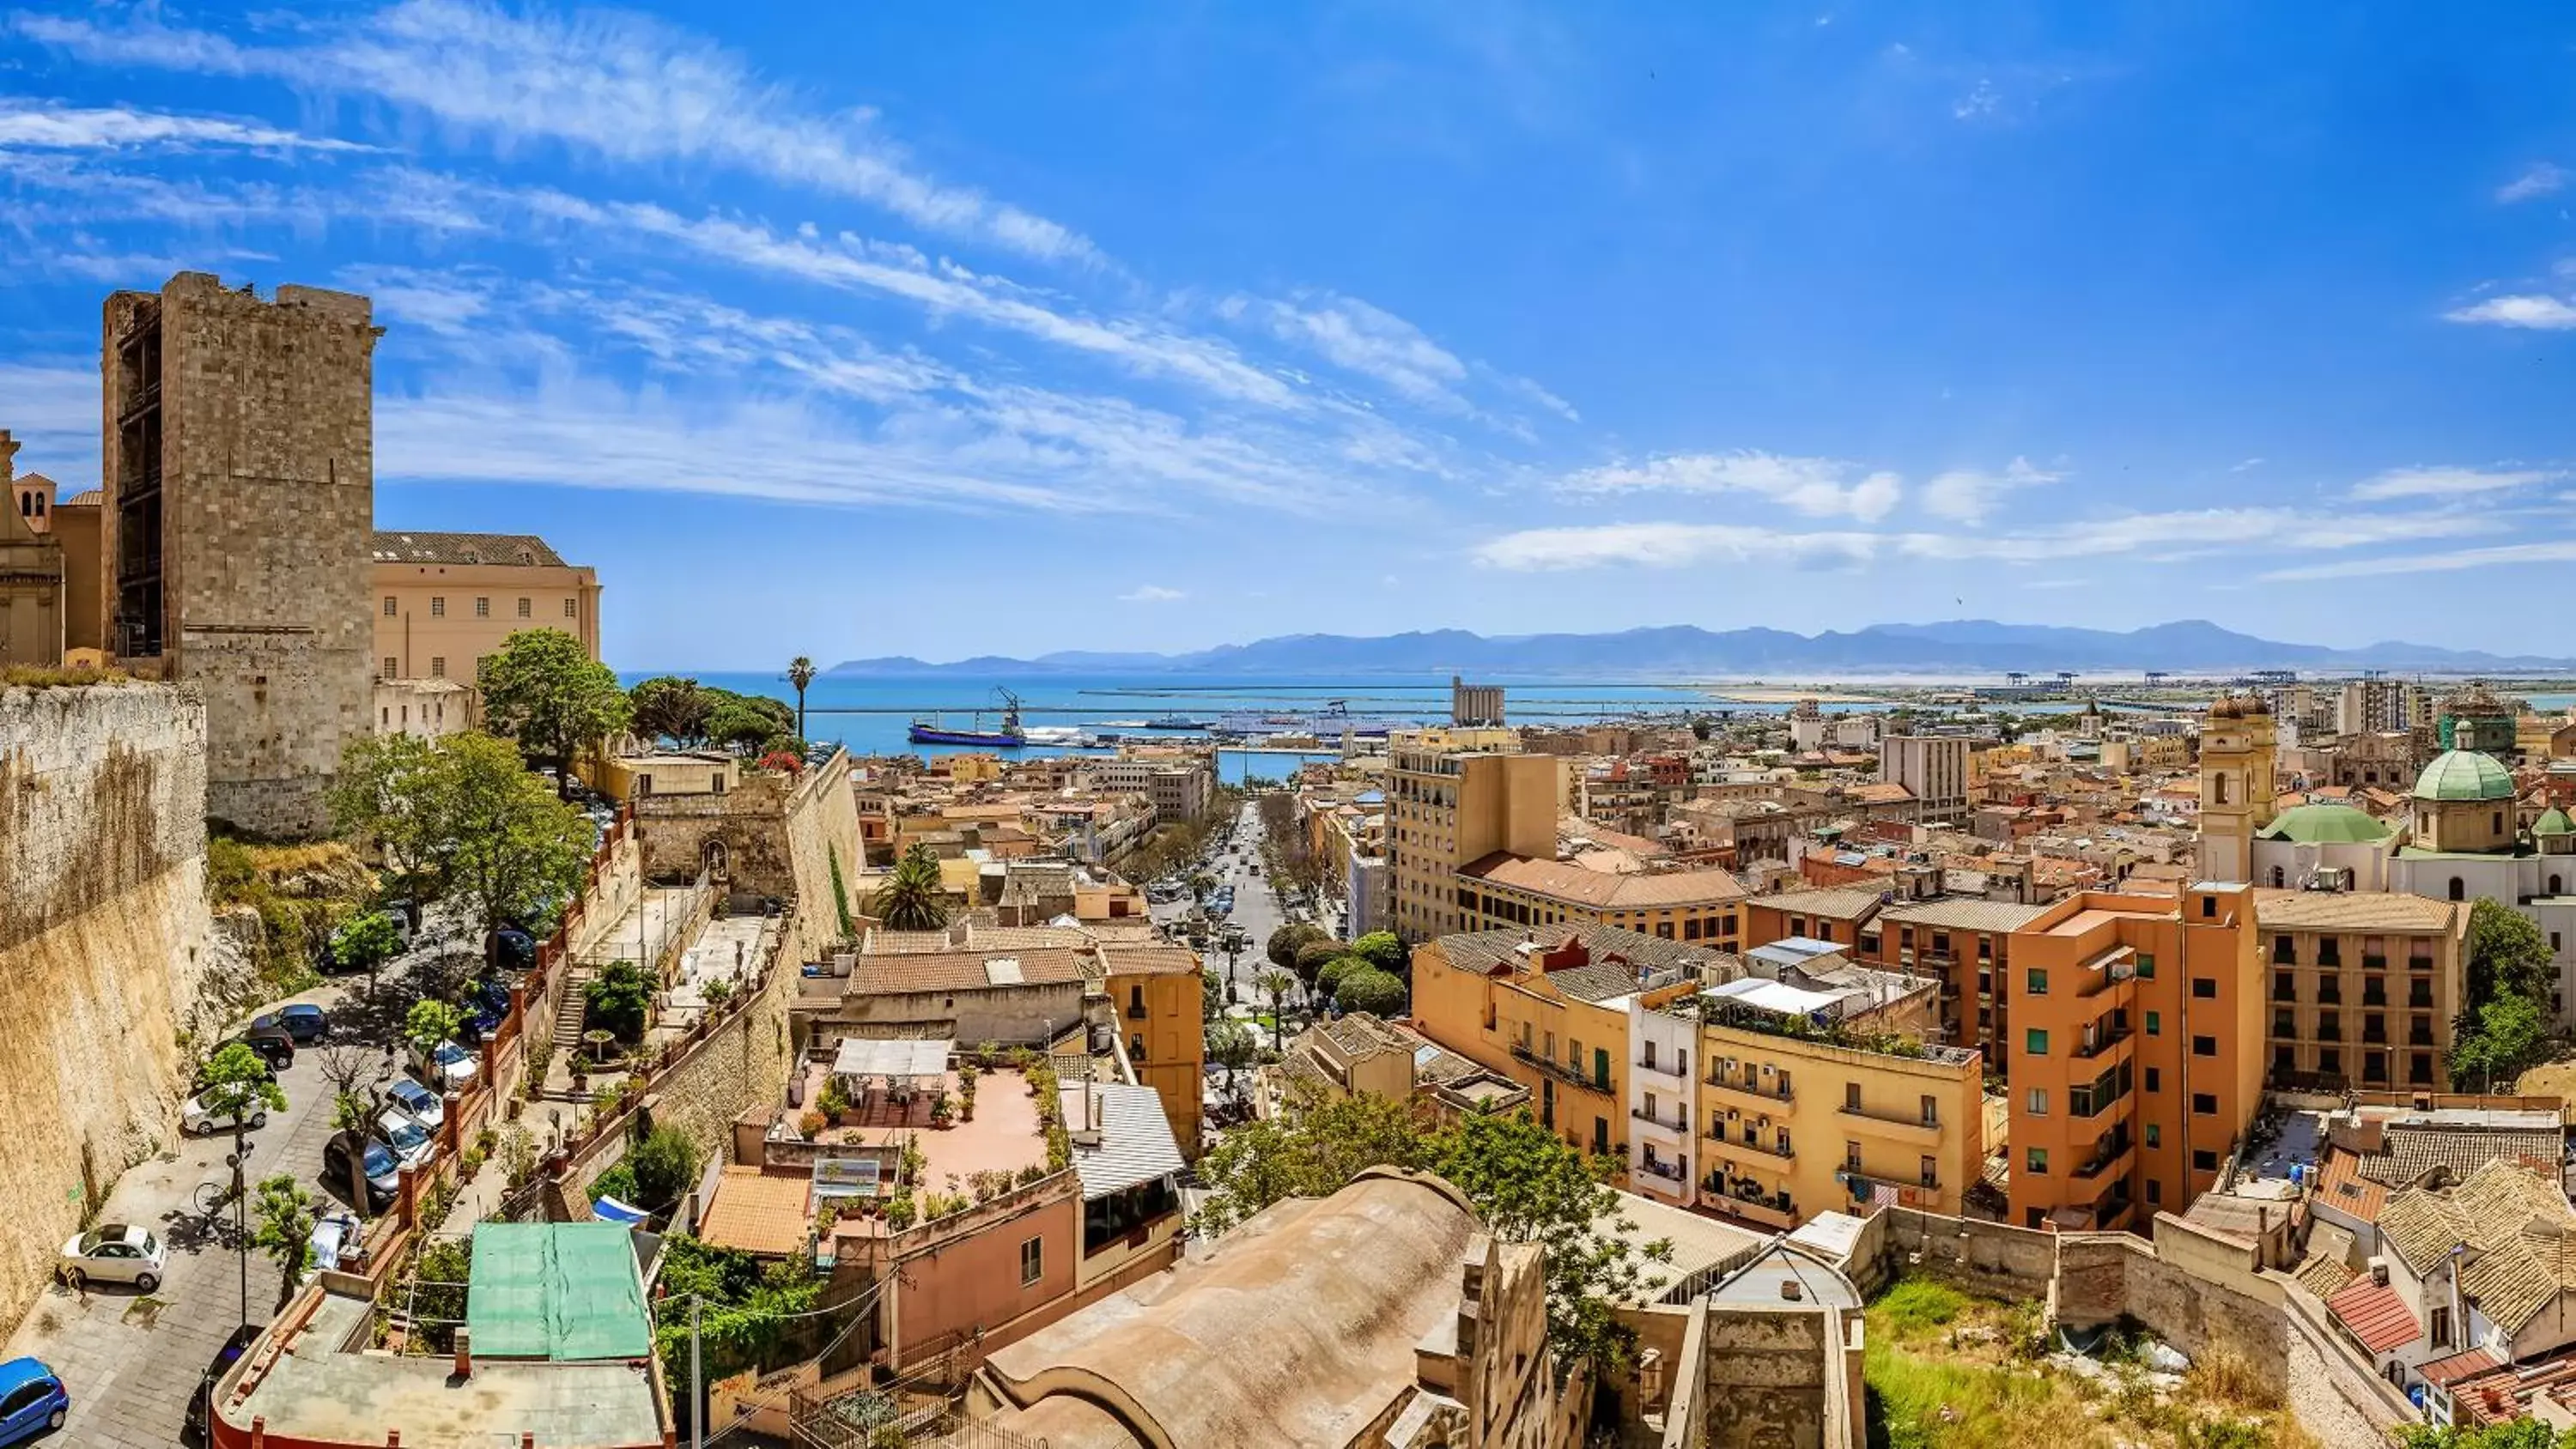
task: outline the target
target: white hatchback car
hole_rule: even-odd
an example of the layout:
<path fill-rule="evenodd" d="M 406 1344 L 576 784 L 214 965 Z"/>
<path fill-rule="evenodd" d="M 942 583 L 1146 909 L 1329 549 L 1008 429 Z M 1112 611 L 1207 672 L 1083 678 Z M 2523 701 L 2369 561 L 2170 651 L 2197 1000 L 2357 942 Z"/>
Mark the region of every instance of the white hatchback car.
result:
<path fill-rule="evenodd" d="M 408 1077 L 397 1077 L 386 1086 L 385 1095 L 389 1104 L 432 1131 L 436 1131 L 443 1121 L 443 1102 L 440 1094 Z"/>
<path fill-rule="evenodd" d="M 161 1284 L 167 1250 L 151 1233 L 136 1225 L 106 1224 L 69 1240 L 62 1249 L 60 1272 L 76 1288 L 87 1282 L 128 1282 L 147 1295 Z"/>
<path fill-rule="evenodd" d="M 203 1136 L 236 1130 L 236 1118 L 230 1113 L 219 1114 L 210 1108 L 204 1095 L 200 1094 L 187 1101 L 183 1106 L 182 1129 L 186 1135 Z M 254 1103 L 245 1125 L 253 1131 L 265 1125 L 268 1115 L 264 1104 Z"/>
<path fill-rule="evenodd" d="M 426 1052 L 415 1052 L 415 1064 L 423 1078 L 433 1086 L 461 1090 L 471 1085 L 479 1075 L 479 1063 L 475 1055 L 452 1041 L 442 1041 Z"/>

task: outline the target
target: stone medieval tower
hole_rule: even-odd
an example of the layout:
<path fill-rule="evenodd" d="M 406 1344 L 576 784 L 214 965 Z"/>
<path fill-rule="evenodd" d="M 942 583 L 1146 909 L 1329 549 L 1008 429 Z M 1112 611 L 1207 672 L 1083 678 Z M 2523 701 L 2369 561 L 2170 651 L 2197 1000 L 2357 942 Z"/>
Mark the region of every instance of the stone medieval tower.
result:
<path fill-rule="evenodd" d="M 101 594 L 110 650 L 130 667 L 200 684 L 206 703 L 208 810 L 211 817 L 266 834 L 305 837 L 328 827 L 323 795 L 347 741 L 367 733 L 371 716 L 372 350 L 378 335 L 366 297 L 289 285 L 268 302 L 205 273 L 183 272 L 157 293 L 117 291 L 105 303 L 103 351 L 104 419 Z"/>
<path fill-rule="evenodd" d="M 2228 697 L 2213 703 L 2200 738 L 2199 874 L 2204 881 L 2250 883 L 2253 877 L 2252 841 L 2274 819 L 2276 727 L 2268 706 L 2259 696 Z"/>

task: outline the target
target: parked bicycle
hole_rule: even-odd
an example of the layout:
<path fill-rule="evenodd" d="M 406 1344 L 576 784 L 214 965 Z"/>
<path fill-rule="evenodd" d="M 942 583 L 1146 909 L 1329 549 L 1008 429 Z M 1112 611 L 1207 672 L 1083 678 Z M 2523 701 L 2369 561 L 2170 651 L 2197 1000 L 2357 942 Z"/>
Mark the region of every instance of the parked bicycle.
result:
<path fill-rule="evenodd" d="M 235 1186 L 230 1180 L 210 1180 L 199 1184 L 193 1196 L 193 1202 L 199 1214 L 210 1221 L 220 1221 L 239 1196 Z"/>

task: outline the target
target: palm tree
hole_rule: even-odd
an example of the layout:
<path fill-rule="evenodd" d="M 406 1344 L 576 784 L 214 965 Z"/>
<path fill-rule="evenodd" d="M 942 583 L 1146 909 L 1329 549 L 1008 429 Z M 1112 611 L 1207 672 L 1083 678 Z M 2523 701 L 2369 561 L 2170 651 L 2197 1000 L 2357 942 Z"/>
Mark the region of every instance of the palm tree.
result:
<path fill-rule="evenodd" d="M 1274 1051 L 1284 1053 L 1284 996 L 1287 990 L 1295 984 L 1295 978 L 1287 972 L 1273 969 L 1259 973 L 1255 981 L 1256 988 L 1269 996 L 1273 1010 L 1274 1022 Z"/>
<path fill-rule="evenodd" d="M 872 897 L 869 909 L 891 930 L 937 930 L 946 925 L 947 909 L 938 863 L 924 844 L 915 843 L 900 861 L 887 884 Z"/>
<path fill-rule="evenodd" d="M 798 735 L 800 739 L 808 739 L 806 727 L 806 691 L 818 673 L 810 657 L 800 655 L 792 659 L 787 672 L 787 678 L 796 692 Z"/>

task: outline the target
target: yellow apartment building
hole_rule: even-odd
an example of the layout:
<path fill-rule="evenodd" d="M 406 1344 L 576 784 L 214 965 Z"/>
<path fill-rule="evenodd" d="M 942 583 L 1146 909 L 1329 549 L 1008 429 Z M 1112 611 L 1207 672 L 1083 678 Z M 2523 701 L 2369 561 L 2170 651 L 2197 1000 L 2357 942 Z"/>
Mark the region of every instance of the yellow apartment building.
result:
<path fill-rule="evenodd" d="M 1413 1025 L 1429 1040 L 1527 1088 L 1535 1118 L 1578 1148 L 1617 1159 L 1623 1170 L 1629 1154 L 1629 1005 L 1634 999 L 1658 1006 L 1698 990 L 1701 968 L 1714 960 L 1712 951 L 1614 927 L 1560 926 L 1450 934 L 1421 945 L 1413 952 Z"/>
<path fill-rule="evenodd" d="M 2163 1208 L 2179 1212 L 2212 1184 L 2259 1109 L 2263 1080 L 2265 970 L 2259 954 L 2255 888 L 2241 883 L 2198 883 L 2174 897 L 2083 892 L 2056 903 L 2014 934 L 2006 983 L 2016 1041 L 2010 1072 L 2010 1221 L 2027 1227 L 2096 1230 L 2132 1228 Z"/>
<path fill-rule="evenodd" d="M 1174 1137 L 1185 1154 L 1193 1158 L 1200 1152 L 1205 1071 L 1202 966 L 1198 955 L 1184 947 L 1103 944 L 1096 951 L 1117 1034 L 1140 1084 L 1153 1087 L 1161 1099 Z"/>
<path fill-rule="evenodd" d="M 2446 1085 L 2453 1021 L 2463 1002 L 2468 905 L 2394 893 L 2257 889 L 2254 894 L 2261 956 L 2267 976 L 2269 1078 L 2273 1087 L 2312 1090 L 2420 1088 L 2438 1090 Z"/>
<path fill-rule="evenodd" d="M 378 678 L 478 678 L 480 659 L 498 651 L 510 632 L 541 627 L 558 629 L 578 639 L 594 661 L 600 657 L 599 610 L 601 588 L 594 569 L 568 565 L 547 543 L 533 535 L 379 531 L 373 538 L 374 656 Z"/>
<path fill-rule="evenodd" d="M 1617 873 L 1593 870 L 1574 863 L 1497 851 L 1474 861 L 1452 876 L 1453 896 L 1470 930 L 1560 924 L 1611 926 L 1678 941 L 1706 943 L 1726 952 L 1736 950 L 1739 937 L 1739 906 L 1747 893 L 1731 873 L 1713 868 Z"/>
<path fill-rule="evenodd" d="M 1516 733 L 1507 729 L 1427 729 L 1397 732 L 1390 739 L 1387 846 L 1391 863 L 1393 930 L 1410 944 L 1469 929 L 1474 923 L 1458 903 L 1453 877 L 1466 865 L 1499 851 L 1552 859 L 1565 776 L 1561 757 L 1519 753 Z"/>
<path fill-rule="evenodd" d="M 1654 1005 L 1631 1000 L 1631 1184 L 1641 1194 L 1785 1231 L 1829 1209 L 1869 1212 L 1876 1203 L 1895 1203 L 1956 1216 L 1969 1186 L 1978 1183 L 1987 1152 L 1981 1055 L 1972 1048 L 1939 1046 L 1874 1030 L 1864 1016 L 1834 1020 L 1847 1001 L 1774 981 L 1750 979 Z"/>

